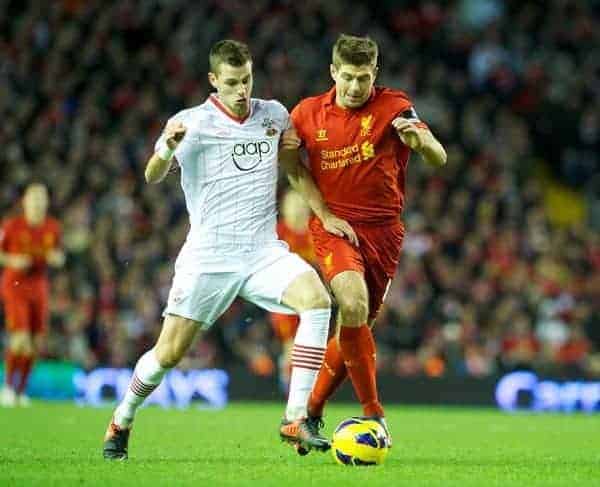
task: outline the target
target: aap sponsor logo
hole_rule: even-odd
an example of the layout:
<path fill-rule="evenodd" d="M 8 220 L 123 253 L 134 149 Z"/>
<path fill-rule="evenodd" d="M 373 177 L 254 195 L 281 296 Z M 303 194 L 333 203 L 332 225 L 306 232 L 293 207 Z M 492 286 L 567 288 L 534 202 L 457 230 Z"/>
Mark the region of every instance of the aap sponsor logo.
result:
<path fill-rule="evenodd" d="M 267 140 L 260 140 L 244 143 L 237 143 L 233 146 L 232 153 L 232 160 L 236 167 L 241 171 L 249 171 L 257 167 L 264 159 L 272 154 L 274 150 L 271 142 Z"/>

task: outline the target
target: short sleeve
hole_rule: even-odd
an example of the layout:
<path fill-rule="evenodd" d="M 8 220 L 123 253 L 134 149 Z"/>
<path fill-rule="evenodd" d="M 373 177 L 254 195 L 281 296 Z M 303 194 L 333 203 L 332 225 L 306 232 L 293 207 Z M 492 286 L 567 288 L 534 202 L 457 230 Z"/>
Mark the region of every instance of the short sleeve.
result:
<path fill-rule="evenodd" d="M 270 102 L 272 106 L 271 109 L 272 116 L 276 124 L 278 129 L 281 131 L 287 130 L 290 126 L 290 118 L 289 113 L 286 107 L 278 101 L 273 100 Z"/>

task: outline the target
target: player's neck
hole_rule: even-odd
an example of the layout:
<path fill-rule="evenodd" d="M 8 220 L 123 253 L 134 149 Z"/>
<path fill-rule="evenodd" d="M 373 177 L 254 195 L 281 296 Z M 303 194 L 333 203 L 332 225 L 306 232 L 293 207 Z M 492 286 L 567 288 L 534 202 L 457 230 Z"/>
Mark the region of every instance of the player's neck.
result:
<path fill-rule="evenodd" d="M 249 112 L 249 105 L 247 105 L 242 109 L 236 110 L 226 105 L 217 93 L 214 96 L 224 111 L 225 110 L 231 117 L 239 119 L 244 119 L 248 116 Z"/>
<path fill-rule="evenodd" d="M 363 103 L 358 106 L 352 107 L 346 106 L 343 102 L 341 96 L 336 89 L 335 93 L 335 104 L 337 108 L 350 112 L 360 110 L 371 100 L 375 92 L 375 88 L 373 86 L 370 91 L 368 96 Z"/>
<path fill-rule="evenodd" d="M 27 224 L 32 227 L 36 227 L 42 225 L 45 219 L 45 217 L 41 217 L 29 215 L 25 213 L 24 218 Z"/>

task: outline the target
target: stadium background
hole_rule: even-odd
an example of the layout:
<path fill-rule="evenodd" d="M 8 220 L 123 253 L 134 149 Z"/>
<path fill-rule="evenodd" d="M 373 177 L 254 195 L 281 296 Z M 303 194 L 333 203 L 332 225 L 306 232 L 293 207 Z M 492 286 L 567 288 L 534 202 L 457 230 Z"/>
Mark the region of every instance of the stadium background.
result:
<path fill-rule="evenodd" d="M 448 150 L 448 166 L 435 171 L 414 160 L 410 163 L 405 218 L 408 230 L 402 261 L 377 327 L 378 365 L 391 389 L 395 378 L 480 379 L 486 383 L 513 369 L 530 369 L 550 378 L 600 378 L 600 103 L 599 2 L 556 0 L 542 2 L 467 0 L 450 2 L 226 1 L 185 2 L 181 1 L 93 1 L 15 2 L 0 0 L 0 215 L 18 212 L 18 191 L 30 178 L 44 179 L 51 189 L 52 213 L 63 221 L 67 266 L 52 277 L 51 327 L 45 359 L 69 362 L 88 371 L 100 366 L 131 367 L 159 332 L 161 311 L 169 288 L 173 262 L 187 230 L 187 219 L 176 173 L 157 186 L 143 184 L 143 166 L 167 117 L 181 108 L 201 103 L 210 91 L 206 78 L 208 48 L 215 41 L 229 36 L 249 43 L 255 60 L 255 96 L 280 99 L 290 110 L 301 97 L 321 92 L 331 85 L 328 68 L 331 46 L 339 32 L 369 34 L 381 44 L 380 83 L 408 91 L 418 111 Z M 183 361 L 182 368 L 236 368 L 267 379 L 274 377 L 279 346 L 262 311 L 237 301 Z"/>

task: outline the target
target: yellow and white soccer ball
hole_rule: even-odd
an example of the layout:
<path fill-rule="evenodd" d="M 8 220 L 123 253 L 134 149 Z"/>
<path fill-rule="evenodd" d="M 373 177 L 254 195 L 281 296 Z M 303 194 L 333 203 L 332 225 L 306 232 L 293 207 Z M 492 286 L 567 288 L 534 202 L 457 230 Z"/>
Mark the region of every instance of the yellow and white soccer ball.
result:
<path fill-rule="evenodd" d="M 389 447 L 389 443 L 387 435 L 383 427 L 377 421 L 353 417 L 344 420 L 337 426 L 333 434 L 331 451 L 336 462 L 343 465 L 356 466 L 360 466 L 379 465 L 383 463 L 388 453 Z"/>

